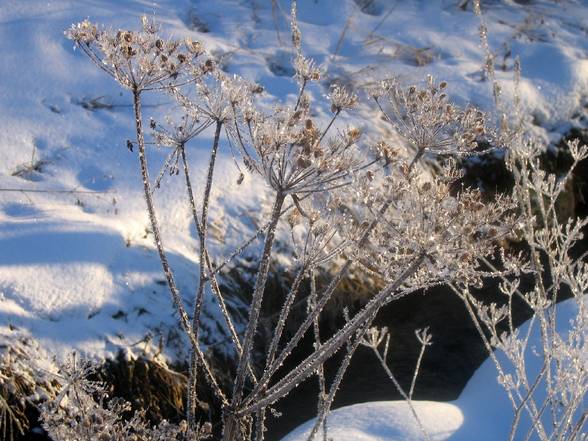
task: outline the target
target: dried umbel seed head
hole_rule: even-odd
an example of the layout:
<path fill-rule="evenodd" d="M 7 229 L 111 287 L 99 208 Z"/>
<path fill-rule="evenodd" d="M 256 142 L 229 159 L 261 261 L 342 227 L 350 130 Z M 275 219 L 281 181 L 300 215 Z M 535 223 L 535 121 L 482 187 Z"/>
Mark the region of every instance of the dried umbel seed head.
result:
<path fill-rule="evenodd" d="M 126 43 L 131 43 L 133 40 L 133 36 L 132 32 L 128 31 L 119 31 L 119 35 L 118 33 L 119 39 L 120 41 Z"/>
<path fill-rule="evenodd" d="M 77 24 L 72 25 L 71 28 L 65 31 L 65 34 L 68 38 L 73 40 L 77 43 L 81 43 L 88 44 L 93 43 L 96 39 L 98 35 L 98 30 L 96 25 L 86 19 L 81 22 Z"/>
<path fill-rule="evenodd" d="M 296 74 L 295 75 L 296 78 L 303 82 L 312 81 L 319 81 L 321 77 L 321 71 L 315 64 L 313 60 L 306 58 L 300 53 L 295 56 L 293 64 L 294 69 Z"/>
<path fill-rule="evenodd" d="M 398 157 L 398 151 L 390 146 L 390 145 L 383 141 L 379 141 L 374 147 L 377 154 L 382 158 L 383 158 L 386 163 L 394 162 Z"/>
<path fill-rule="evenodd" d="M 301 169 L 305 169 L 311 166 L 312 165 L 312 161 L 308 158 L 306 156 L 300 155 L 298 158 L 296 163 L 299 168 Z"/>
<path fill-rule="evenodd" d="M 344 109 L 349 109 L 355 106 L 358 100 L 357 96 L 355 94 L 351 93 L 344 87 L 340 85 L 335 85 L 331 87 L 330 95 L 331 105 L 331 110 L 333 113 L 342 111 Z"/>
<path fill-rule="evenodd" d="M 293 208 L 287 217 L 287 221 L 291 228 L 297 225 L 302 221 L 302 217 L 300 212 L 297 208 Z"/>
<path fill-rule="evenodd" d="M 129 45 L 125 45 L 124 47 L 123 45 L 121 51 L 125 59 L 130 59 L 136 55 L 137 55 L 137 51 L 131 46 Z"/>
<path fill-rule="evenodd" d="M 142 30 L 138 31 L 122 30 L 116 31 L 105 29 L 99 30 L 97 26 L 85 20 L 69 29 L 66 34 L 69 38 L 73 39 L 95 64 L 114 78 L 124 87 L 137 92 L 173 82 L 201 51 L 201 49 L 196 50 L 193 45 L 185 48 L 180 42 L 159 38 L 157 34 L 158 26 L 144 16 L 142 22 Z"/>
<path fill-rule="evenodd" d="M 190 38 L 189 37 L 185 39 L 185 45 L 189 52 L 195 55 L 199 55 L 203 52 L 203 48 L 202 44 L 198 41 L 194 41 Z"/>
<path fill-rule="evenodd" d="M 289 108 L 275 108 L 271 115 L 259 114 L 248 123 L 248 140 L 251 144 L 251 148 L 243 148 L 244 155 L 255 171 L 262 175 L 273 188 L 287 194 L 309 194 L 331 188 L 351 179 L 352 170 L 360 164 L 362 160 L 347 138 L 346 132 L 339 132 L 337 136 L 331 137 L 325 136 L 331 124 L 323 129 L 310 117 L 306 108 L 299 106 L 296 110 Z M 249 151 L 255 151 L 255 156 L 251 155 Z M 353 136 L 357 136 L 357 132 L 352 131 Z"/>
<path fill-rule="evenodd" d="M 474 280 L 480 270 L 472 256 L 487 256 L 494 252 L 496 237 L 508 230 L 513 223 L 513 218 L 509 213 L 515 205 L 511 198 L 503 197 L 492 203 L 481 203 L 479 192 L 465 189 L 456 194 L 445 178 L 455 173 L 440 171 L 445 179 L 440 179 L 436 176 L 424 182 L 421 177 L 406 178 L 391 175 L 386 179 L 368 183 L 367 188 L 370 196 L 376 196 L 376 207 L 385 201 L 389 204 L 383 213 L 366 204 L 365 212 L 357 211 L 360 217 L 370 221 L 376 218 L 378 222 L 371 233 L 368 245 L 356 249 L 358 262 L 369 266 L 368 270 L 374 272 L 386 280 L 395 280 L 398 275 L 399 268 L 404 268 L 425 252 L 428 260 L 413 279 L 423 283 L 451 280 Z M 470 232 L 479 232 L 475 236 Z"/>
<path fill-rule="evenodd" d="M 251 84 L 250 92 L 255 95 L 258 95 L 263 93 L 264 91 L 264 87 L 261 85 L 256 83 L 252 85 Z"/>
<path fill-rule="evenodd" d="M 480 137 L 487 135 L 483 113 L 472 107 L 462 108 L 448 101 L 446 92 L 447 85 L 445 81 L 438 83 L 429 75 L 426 80 L 426 87 L 420 88 L 414 85 L 404 88 L 396 81 L 388 81 L 382 87 L 389 102 L 389 108 L 391 112 L 386 113 L 387 120 L 392 123 L 396 131 L 407 140 L 416 153 L 415 158 L 420 158 L 424 153 L 465 155 L 475 153 L 477 149 L 477 142 Z M 376 100 L 385 113 L 385 109 L 378 97 Z"/>
<path fill-rule="evenodd" d="M 202 68 L 201 68 L 203 73 L 212 73 L 215 69 L 215 64 L 213 60 L 212 59 L 208 59 L 203 63 Z"/>
<path fill-rule="evenodd" d="M 361 134 L 361 130 L 355 127 L 351 127 L 347 130 L 347 134 L 348 142 L 350 143 L 354 143 L 360 138 Z"/>

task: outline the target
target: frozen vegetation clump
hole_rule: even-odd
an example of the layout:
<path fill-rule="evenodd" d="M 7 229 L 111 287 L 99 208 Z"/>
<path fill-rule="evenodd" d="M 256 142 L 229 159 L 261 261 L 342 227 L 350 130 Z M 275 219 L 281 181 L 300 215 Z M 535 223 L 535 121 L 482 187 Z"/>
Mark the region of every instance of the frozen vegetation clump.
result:
<path fill-rule="evenodd" d="M 573 251 L 587 220 L 559 220 L 555 205 L 571 174 L 559 178 L 541 171 L 538 158 L 542 147 L 528 137 L 517 120 L 509 126 L 502 117 L 498 128 L 489 126 L 487 115 L 472 106 L 462 107 L 451 101 L 448 83 L 428 77 L 422 86 L 387 80 L 369 90 L 374 111 L 379 112 L 405 143 L 393 146 L 386 138 L 376 142 L 356 127 L 344 127 L 339 116 L 353 112 L 360 98 L 337 84 L 327 96 L 331 119 L 324 125 L 315 116 L 317 106 L 306 92 L 311 82 L 319 81 L 323 72 L 303 53 L 293 0 L 291 30 L 294 52 L 293 66 L 299 90 L 295 103 L 278 104 L 268 113 L 257 101 L 263 87 L 221 71 L 196 40 L 175 41 L 160 37 L 158 26 L 144 17 L 140 31 L 110 30 L 84 20 L 66 32 L 94 63 L 132 95 L 136 138 L 126 143 L 136 153 L 150 225 L 169 292 L 191 352 L 186 421 L 176 426 L 165 422 L 150 428 L 141 412 L 131 414 L 128 403 L 106 397 L 100 385 L 87 381 L 88 366 L 74 360 L 62 368 L 60 394 L 43 407 L 43 420 L 48 431 L 55 440 L 199 440 L 213 435 L 211 423 L 199 419 L 196 410 L 199 378 L 206 378 L 222 410 L 222 428 L 214 435 L 226 441 L 264 440 L 266 416 L 277 402 L 309 378 L 317 377 L 320 385 L 318 420 L 310 436 L 328 439 L 328 414 L 350 359 L 360 343 L 370 348 L 410 406 L 421 358 L 432 337 L 424 330 L 416 334 L 422 350 L 410 390 L 403 391 L 387 365 L 387 333 L 370 327 L 379 310 L 388 303 L 436 285 L 450 285 L 465 304 L 495 365 L 513 408 L 511 439 L 580 440 L 586 417 L 583 403 L 588 379 L 585 353 L 586 315 L 582 298 L 588 287 L 588 266 Z M 262 178 L 273 193 L 272 207 L 260 229 L 219 266 L 209 253 L 210 217 L 218 153 L 223 138 L 228 140 L 242 173 L 239 181 L 252 174 Z M 194 288 L 193 311 L 186 310 L 160 231 L 160 216 L 152 194 L 165 190 L 163 174 L 181 174 L 199 244 L 198 285 Z M 289 227 L 296 256 L 294 277 L 271 330 L 271 340 L 261 354 L 257 343 L 263 302 L 273 294 L 266 289 L 275 252 L 276 230 Z M 258 235 L 264 238 L 243 335 L 238 333 L 218 277 Z M 318 325 L 321 313 L 353 266 L 380 280 L 381 288 L 329 338 L 321 338 Z M 483 153 L 491 149 L 503 149 L 516 182 L 512 194 L 489 199 L 478 190 L 464 187 L 456 158 Z M 231 337 L 236 368 L 229 388 L 216 377 L 199 340 L 204 297 L 215 297 Z M 512 301 L 519 296 L 534 312 L 533 324 L 541 329 L 541 346 L 532 348 L 512 324 Z M 163 121 L 150 120 L 145 131 L 142 99 L 146 93 L 168 94 L 182 112 Z M 557 333 L 555 303 L 564 291 L 576 300 L 580 309 L 567 337 Z M 213 133 L 208 164 L 205 170 L 190 170 L 191 147 L 207 129 Z M 471 292 L 491 279 L 499 279 L 506 306 L 485 303 Z M 283 331 L 304 284 L 311 286 L 305 314 L 290 337 Z M 314 336 L 314 348 L 297 368 L 285 372 L 284 363 L 309 332 Z M 151 144 L 171 151 L 155 180 L 149 172 Z M 326 382 L 323 364 L 336 353 L 345 354 L 333 381 Z M 528 372 L 524 361 L 529 351 L 538 352 L 544 361 L 540 372 Z M 587 148 L 574 142 L 569 145 L 574 167 L 588 156 Z M 195 172 L 207 177 L 201 193 L 197 195 L 192 180 Z M 329 283 L 318 288 L 315 276 L 328 269 Z M 507 243 L 521 242 L 523 251 L 513 253 Z M 494 349 L 503 349 L 508 361 L 494 357 Z"/>
<path fill-rule="evenodd" d="M 146 420 L 144 411 L 132 412 L 130 403 L 116 398 L 109 399 L 102 384 L 88 380 L 88 376 L 93 372 L 94 368 L 90 363 L 76 361 L 75 353 L 67 363 L 63 365 L 56 376 L 62 389 L 55 399 L 44 404 L 42 411 L 45 426 L 53 438 L 57 440 L 124 441 L 204 440 L 210 438 L 211 432 L 210 422 L 190 429 L 184 420 L 179 424 L 171 424 L 165 421 L 156 426 L 151 426 Z"/>

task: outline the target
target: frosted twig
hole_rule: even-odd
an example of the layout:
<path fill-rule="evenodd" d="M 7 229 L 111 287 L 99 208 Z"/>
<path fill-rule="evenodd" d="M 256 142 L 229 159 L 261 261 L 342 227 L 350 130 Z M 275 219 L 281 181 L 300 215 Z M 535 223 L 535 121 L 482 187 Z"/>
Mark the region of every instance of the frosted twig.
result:
<path fill-rule="evenodd" d="M 313 440 L 316 433 L 322 425 L 323 428 L 323 441 L 327 441 L 327 426 L 326 419 L 331 402 L 328 399 L 326 391 L 326 382 L 323 363 L 316 370 L 319 386 L 319 392 L 317 408 L 318 415 L 317 420 L 308 438 L 309 441 Z M 309 299 L 309 309 L 311 310 L 317 302 L 317 298 L 316 281 L 314 272 L 311 268 L 310 278 L 311 284 L 311 293 Z M 315 318 L 313 327 L 315 343 L 314 344 L 314 351 L 319 350 L 321 345 L 320 332 L 320 314 Z M 347 369 L 341 366 L 340 369 Z M 335 382 L 338 381 L 336 377 Z"/>
<path fill-rule="evenodd" d="M 377 345 L 375 345 L 373 341 L 364 341 L 364 344 L 372 349 L 378 360 L 388 376 L 394 385 L 396 389 L 401 395 L 409 408 L 425 440 L 430 441 L 430 437 L 423 424 L 415 409 L 411 399 L 410 394 L 408 396 L 388 366 L 385 359 L 383 358 L 378 349 Z"/>
<path fill-rule="evenodd" d="M 326 395 L 326 387 L 324 375 L 324 370 L 322 366 L 319 369 L 319 376 L 321 393 L 322 395 L 319 401 L 319 406 L 317 420 L 311 431 L 307 441 L 312 441 L 321 426 L 323 427 L 323 441 L 327 441 L 327 418 L 336 394 L 343 379 L 345 373 L 357 348 L 362 341 L 364 334 L 375 317 L 375 313 L 356 333 L 356 335 L 351 337 L 347 345 L 347 351 L 337 370 L 336 374 L 329 388 L 329 393 Z"/>
<path fill-rule="evenodd" d="M 414 370 L 412 379 L 408 395 L 411 400 L 413 396 L 415 386 L 418 376 L 423 357 L 427 346 L 432 345 L 430 333 L 428 335 L 428 326 L 427 328 L 416 330 L 415 334 L 421 346 Z"/>
<path fill-rule="evenodd" d="M 263 397 L 255 400 L 249 405 L 239 410 L 239 414 L 245 414 L 256 410 L 261 407 L 267 406 L 284 396 L 315 371 L 317 367 L 321 364 L 346 343 L 351 336 L 366 323 L 380 307 L 401 296 L 402 292 L 397 296 L 393 295 L 400 287 L 420 266 L 427 257 L 423 254 L 415 259 L 405 270 L 401 272 L 397 279 L 390 283 L 370 300 L 363 309 L 359 312 L 335 335 L 321 345 L 320 349 L 305 359 L 296 370 L 289 373 L 267 390 Z M 312 324 L 317 313 L 316 308 L 314 313 L 309 315 Z M 255 396 L 255 395 L 249 397 L 248 403 Z M 258 384 L 262 384 L 262 379 Z"/>
<path fill-rule="evenodd" d="M 139 157 L 141 172 L 143 179 L 144 196 L 146 201 L 148 214 L 155 243 L 170 292 L 174 303 L 180 317 L 180 322 L 184 331 L 189 338 L 193 348 L 203 365 L 215 392 L 222 401 L 227 401 L 214 376 L 201 350 L 189 323 L 188 316 L 186 312 L 170 266 L 167 257 L 162 241 L 151 191 L 149 183 L 150 182 L 144 140 L 142 125 L 141 103 L 140 92 L 134 91 L 133 98 L 137 139 L 137 143 L 139 147 Z"/>
<path fill-rule="evenodd" d="M 267 231 L 264 246 L 254 287 L 250 309 L 249 319 L 246 330 L 243 342 L 243 349 L 239 361 L 235 380 L 233 388 L 233 395 L 231 405 L 234 409 L 241 401 L 246 375 L 247 369 L 250 359 L 263 298 L 269 272 L 271 253 L 277 225 L 279 221 L 282 208 L 285 198 L 284 194 L 278 191 L 276 195 L 270 219 L 270 224 Z M 223 436 L 226 441 L 232 441 L 236 435 L 239 423 L 234 413 L 229 413 L 225 419 L 224 433 Z"/>

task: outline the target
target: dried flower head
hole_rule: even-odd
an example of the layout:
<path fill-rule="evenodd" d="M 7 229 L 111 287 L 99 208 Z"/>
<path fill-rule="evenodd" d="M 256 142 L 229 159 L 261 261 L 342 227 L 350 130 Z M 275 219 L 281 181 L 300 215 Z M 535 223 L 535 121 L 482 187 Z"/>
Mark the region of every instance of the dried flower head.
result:
<path fill-rule="evenodd" d="M 372 95 L 384 113 L 386 118 L 417 153 L 418 157 L 427 152 L 439 155 L 465 155 L 477 153 L 478 141 L 487 136 L 487 132 L 484 113 L 473 107 L 462 108 L 450 102 L 445 91 L 447 87 L 447 82 L 436 83 L 433 78 L 429 75 L 425 88 L 420 88 L 414 85 L 406 88 L 402 87 L 396 80 L 387 81 L 381 84 L 380 94 Z M 383 98 L 387 101 L 384 105 Z"/>
<path fill-rule="evenodd" d="M 99 67 L 117 80 L 123 87 L 138 92 L 155 87 L 178 77 L 187 67 L 202 51 L 200 44 L 189 40 L 184 44 L 178 41 L 161 39 L 158 35 L 159 27 L 146 17 L 142 17 L 142 27 L 141 31 L 99 29 L 96 25 L 86 20 L 72 26 L 66 33 L 67 37 L 73 40 L 92 60 Z"/>
<path fill-rule="evenodd" d="M 456 193 L 454 180 L 461 175 L 450 160 L 438 176 L 426 180 L 415 177 L 414 173 L 406 175 L 400 166 L 394 168 L 395 172 L 383 179 L 372 181 L 366 180 L 355 188 L 359 189 L 352 201 L 356 216 L 355 230 L 348 230 L 349 237 L 359 238 L 364 227 L 377 220 L 375 227 L 370 231 L 368 245 L 353 248 L 356 259 L 368 270 L 385 280 L 395 280 L 401 271 L 421 256 L 426 256 L 425 263 L 413 276 L 409 284 L 424 285 L 458 279 L 464 283 L 471 281 L 479 282 L 478 258 L 492 254 L 500 239 L 511 231 L 516 222 L 512 214 L 515 205 L 510 197 L 500 197 L 494 202 L 484 202 L 479 191 L 462 189 Z"/>
<path fill-rule="evenodd" d="M 96 25 L 92 23 L 87 19 L 86 19 L 81 22 L 73 25 L 72 24 L 71 28 L 66 30 L 65 34 L 68 38 L 73 40 L 79 43 L 91 44 L 95 41 L 98 35 L 98 30 Z"/>
<path fill-rule="evenodd" d="M 266 115 L 256 112 L 255 117 L 247 121 L 247 130 L 241 131 L 237 141 L 241 146 L 246 163 L 249 167 L 265 177 L 267 181 L 274 189 L 286 194 L 307 194 L 336 187 L 351 180 L 353 171 L 362 167 L 363 162 L 357 153 L 355 143 L 360 136 L 356 130 L 333 137 L 326 137 L 329 127 L 321 129 L 309 115 L 307 109 L 293 110 L 289 108 L 277 108 L 272 115 Z M 246 141 L 244 132 L 248 134 Z"/>
<path fill-rule="evenodd" d="M 350 109 L 354 107 L 358 101 L 358 97 L 353 93 L 348 91 L 344 86 L 338 84 L 334 84 L 331 88 L 329 96 L 331 103 L 331 110 L 333 113 L 340 112 L 345 109 Z"/>
<path fill-rule="evenodd" d="M 293 62 L 293 66 L 295 71 L 295 77 L 300 83 L 311 81 L 319 81 L 323 74 L 322 70 L 318 67 L 312 59 L 305 57 L 299 52 L 295 57 Z"/>

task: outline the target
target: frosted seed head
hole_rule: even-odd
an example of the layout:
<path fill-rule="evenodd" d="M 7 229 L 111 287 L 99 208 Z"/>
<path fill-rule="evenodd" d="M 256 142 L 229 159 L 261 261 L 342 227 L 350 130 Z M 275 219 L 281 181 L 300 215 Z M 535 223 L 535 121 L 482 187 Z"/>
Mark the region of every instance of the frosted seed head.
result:
<path fill-rule="evenodd" d="M 203 51 L 203 47 L 200 41 L 193 41 L 191 38 L 187 37 L 184 42 L 185 46 L 186 47 L 188 51 L 194 55 L 199 55 L 204 52 Z"/>
<path fill-rule="evenodd" d="M 156 85 L 165 87 L 175 80 L 183 71 L 183 67 L 189 65 L 191 61 L 197 54 L 185 50 L 177 41 L 161 39 L 157 34 L 159 27 L 144 16 L 142 22 L 142 30 L 138 31 L 122 30 L 98 30 L 96 26 L 86 20 L 72 27 L 66 34 L 80 45 L 95 64 L 108 73 L 124 87 L 136 91 L 141 91 Z"/>
<path fill-rule="evenodd" d="M 331 89 L 329 97 L 331 102 L 331 109 L 333 113 L 342 111 L 344 109 L 348 109 L 353 108 L 356 104 L 358 100 L 357 96 L 353 93 L 351 93 L 344 87 L 340 85 L 333 85 Z"/>
<path fill-rule="evenodd" d="M 96 25 L 87 19 L 86 19 L 81 22 L 77 24 L 73 24 L 69 29 L 65 31 L 65 34 L 68 38 L 73 40 L 77 43 L 83 43 L 88 44 L 92 43 L 97 39 L 98 35 L 98 30 Z"/>

